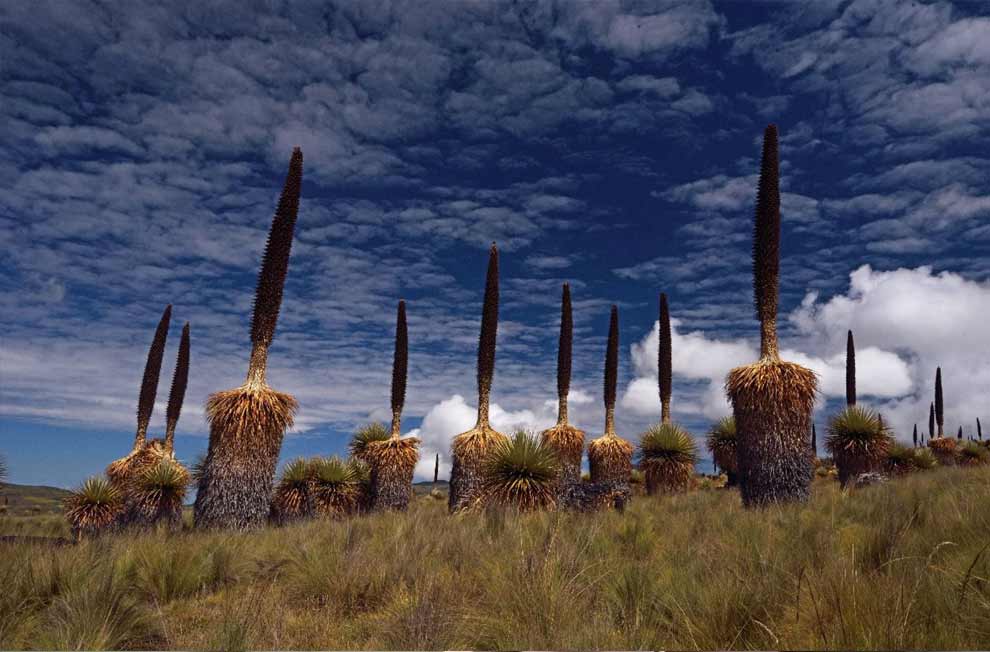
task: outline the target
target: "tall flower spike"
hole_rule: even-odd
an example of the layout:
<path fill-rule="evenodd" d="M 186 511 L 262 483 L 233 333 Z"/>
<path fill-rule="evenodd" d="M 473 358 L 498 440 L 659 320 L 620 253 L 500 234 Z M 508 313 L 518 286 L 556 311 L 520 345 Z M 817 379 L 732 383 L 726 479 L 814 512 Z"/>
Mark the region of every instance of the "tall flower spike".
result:
<path fill-rule="evenodd" d="M 660 293 L 660 300 L 658 355 L 658 368 L 659 390 L 661 405 L 661 423 L 669 423 L 671 419 L 670 414 L 670 405 L 672 382 L 671 331 L 669 310 L 667 297 L 666 293 Z"/>
<path fill-rule="evenodd" d="M 479 402 L 478 428 L 488 427 L 488 416 L 489 402 L 494 370 L 497 333 L 499 292 L 498 249 L 493 241 L 490 251 L 490 257 L 487 272 L 481 329 L 479 338 L 477 378 L 478 384 Z"/>
<path fill-rule="evenodd" d="M 561 314 L 557 367 L 557 385 L 559 410 L 558 415 L 558 423 L 563 424 L 567 422 L 567 400 L 570 386 L 573 332 L 572 310 L 569 284 L 564 283 L 562 287 Z"/>
<path fill-rule="evenodd" d="M 393 438 L 398 438 L 400 433 L 400 420 L 405 398 L 408 364 L 408 339 L 405 302 L 400 300 L 398 305 L 397 314 L 396 333 L 391 390 L 391 403 L 392 415 L 391 434 Z"/>
<path fill-rule="evenodd" d="M 913 436 L 912 436 L 914 448 L 918 446 L 918 435 L 917 424 L 914 424 L 913 431 Z"/>
<path fill-rule="evenodd" d="M 850 329 L 847 334 L 847 349 L 846 372 L 846 398 L 848 407 L 856 405 L 856 379 L 855 350 L 853 334 Z"/>
<path fill-rule="evenodd" d="M 170 303 L 165 309 L 156 329 L 152 343 L 149 350 L 144 371 L 139 397 L 137 413 L 137 427 L 133 450 L 137 449 L 144 444 L 148 427 L 154 406 L 171 315 L 172 307 Z"/>
<path fill-rule="evenodd" d="M 280 309 L 299 204 L 302 181 L 303 156 L 300 147 L 294 147 L 289 168 L 270 229 L 258 278 L 254 307 L 251 336 L 253 346 L 251 362 L 248 377 L 249 381 L 264 382 L 265 369 L 268 348 L 273 338 Z"/>
<path fill-rule="evenodd" d="M 935 414 L 934 403 L 930 403 L 929 424 L 929 428 L 928 433 L 929 439 L 935 438 Z"/>
<path fill-rule="evenodd" d="M 761 323 L 761 358 L 779 359 L 776 325 L 779 291 L 780 241 L 781 220 L 780 214 L 778 133 L 776 126 L 772 124 L 765 128 L 755 214 L 753 253 L 754 297 L 757 316 Z"/>
<path fill-rule="evenodd" d="M 811 448 L 813 456 L 817 456 L 817 438 L 816 425 L 812 422 L 812 429 Z"/>
<path fill-rule="evenodd" d="M 618 323 L 618 311 L 616 305 L 612 305 L 611 310 L 606 355 L 604 379 L 604 401 L 606 409 L 606 415 L 605 434 L 614 434 L 614 410 L 616 395 L 619 340 Z"/>
<path fill-rule="evenodd" d="M 977 435 L 979 440 L 982 441 L 983 437 L 982 436 L 982 429 L 981 424 L 979 419 L 978 417 L 976 421 L 977 425 Z"/>
<path fill-rule="evenodd" d="M 935 411 L 935 419 L 938 430 L 938 438 L 943 436 L 944 417 L 943 400 L 943 393 L 940 367 L 938 367 L 936 372 L 935 393 L 934 409 Z"/>
<path fill-rule="evenodd" d="M 166 419 L 166 435 L 165 440 L 166 450 L 170 452 L 174 451 L 174 436 L 176 427 L 180 414 L 187 386 L 190 356 L 190 325 L 187 321 L 183 328 L 167 406 Z"/>

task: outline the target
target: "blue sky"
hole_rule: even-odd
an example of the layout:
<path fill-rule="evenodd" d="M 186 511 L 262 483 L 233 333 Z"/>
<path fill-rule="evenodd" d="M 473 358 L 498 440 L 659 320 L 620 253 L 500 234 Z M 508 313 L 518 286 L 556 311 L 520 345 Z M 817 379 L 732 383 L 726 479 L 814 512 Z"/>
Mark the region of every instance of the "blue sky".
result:
<path fill-rule="evenodd" d="M 5 256 L 0 261 L 0 449 L 9 459 L 12 481 L 72 486 L 127 452 L 132 440 L 137 396 L 147 348 L 164 305 L 175 307 L 151 434 L 162 433 L 168 384 L 183 322 L 192 323 L 191 379 L 177 437 L 178 456 L 189 461 L 208 444 L 202 408 L 208 393 L 240 385 L 247 368 L 251 303 L 260 256 L 292 147 L 301 145 L 305 158 L 303 194 L 281 316 L 270 358 L 269 382 L 300 399 L 297 427 L 286 439 L 282 457 L 339 452 L 356 425 L 386 417 L 396 301 L 409 302 L 410 372 L 404 426 L 424 438 L 423 478 L 454 435 L 474 424 L 476 343 L 488 244 L 496 240 L 501 250 L 502 304 L 493 402 L 496 427 L 542 429 L 554 420 L 559 284 L 572 283 L 576 331 L 571 420 L 594 436 L 602 429 L 601 379 L 609 305 L 619 304 L 621 336 L 618 431 L 630 440 L 659 415 L 655 369 L 657 294 L 667 291 L 675 324 L 673 414 L 700 437 L 711 421 L 728 411 L 721 385 L 729 368 L 755 359 L 758 333 L 750 291 L 751 224 L 761 133 L 773 121 L 781 132 L 783 245 L 780 330 L 784 355 L 820 373 L 819 430 L 841 401 L 846 328 L 856 332 L 860 394 L 908 439 L 912 423 L 926 424 L 935 366 L 944 368 L 947 430 L 971 433 L 990 416 L 990 336 L 982 320 L 990 309 L 990 158 L 990 13 L 982 3 L 816 2 L 812 4 L 671 2 L 309 2 L 151 3 L 13 2 L 0 4 L 0 223 Z"/>

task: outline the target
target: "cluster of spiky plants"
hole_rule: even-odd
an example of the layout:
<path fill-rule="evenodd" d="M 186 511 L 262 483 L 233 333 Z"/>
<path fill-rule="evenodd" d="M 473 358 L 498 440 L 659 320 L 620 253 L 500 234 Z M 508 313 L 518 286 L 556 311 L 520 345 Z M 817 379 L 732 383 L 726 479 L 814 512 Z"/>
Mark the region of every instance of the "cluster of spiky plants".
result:
<path fill-rule="evenodd" d="M 595 483 L 628 483 L 632 469 L 633 445 L 616 435 L 614 424 L 614 412 L 616 396 L 619 338 L 617 305 L 611 307 L 604 373 L 603 394 L 605 409 L 605 426 L 603 436 L 589 443 L 588 454 L 591 481 Z"/>
<path fill-rule="evenodd" d="M 361 506 L 361 473 L 357 466 L 336 456 L 314 458 L 310 463 L 310 473 L 312 481 L 312 501 L 316 515 L 328 518 L 342 518 L 359 510 Z"/>
<path fill-rule="evenodd" d="M 959 448 L 957 454 L 958 463 L 962 466 L 977 466 L 990 464 L 990 449 L 977 441 L 965 441 Z"/>
<path fill-rule="evenodd" d="M 286 464 L 274 489 L 271 505 L 270 517 L 273 522 L 280 525 L 290 522 L 307 518 L 313 514 L 310 462 L 303 458 L 296 458 Z"/>
<path fill-rule="evenodd" d="M 297 146 L 292 153 L 287 176 L 270 229 L 257 284 L 251 333 L 252 351 L 246 382 L 238 388 L 213 394 L 208 399 L 206 409 L 210 430 L 209 448 L 195 503 L 195 520 L 197 527 L 247 528 L 262 525 L 268 517 L 275 469 L 285 431 L 292 426 L 298 404 L 292 396 L 272 390 L 265 381 L 268 351 L 274 335 L 284 287 L 300 198 L 303 159 L 301 150 Z"/>
<path fill-rule="evenodd" d="M 169 457 L 163 457 L 154 464 L 143 469 L 129 493 L 129 497 L 133 502 L 133 523 L 147 525 L 163 524 L 171 528 L 181 527 L 183 504 L 190 481 L 190 474 L 181 464 Z"/>
<path fill-rule="evenodd" d="M 108 478 L 95 476 L 88 479 L 77 489 L 71 492 L 63 502 L 64 513 L 76 538 L 95 535 L 109 531 L 115 526 L 124 508 L 123 494 Z"/>
<path fill-rule="evenodd" d="M 585 433 L 568 422 L 568 396 L 570 388 L 573 334 L 573 319 L 569 284 L 564 283 L 562 288 L 561 315 L 557 365 L 558 419 L 554 426 L 542 432 L 540 436 L 543 444 L 556 452 L 559 461 L 558 470 L 558 497 L 580 482 L 581 466 Z"/>
<path fill-rule="evenodd" d="M 370 455 L 370 447 L 373 443 L 385 441 L 389 439 L 390 433 L 387 427 L 381 422 L 375 421 L 362 426 L 355 431 L 348 444 L 348 451 L 351 457 L 357 459 L 368 462 Z"/>
<path fill-rule="evenodd" d="M 826 440 L 826 447 L 835 461 L 840 482 L 844 485 L 862 473 L 879 470 L 893 442 L 890 431 L 876 412 L 858 405 L 852 405 L 833 417 L 829 422 Z"/>
<path fill-rule="evenodd" d="M 812 475 L 812 457 L 807 437 L 811 424 L 811 414 L 817 389 L 817 378 L 812 371 L 796 364 L 781 361 L 778 350 L 776 322 L 779 293 L 780 237 L 780 206 L 778 136 L 776 126 L 771 124 L 765 129 L 755 214 L 753 253 L 754 301 L 761 328 L 761 359 L 755 364 L 734 369 L 728 375 L 725 388 L 732 406 L 738 433 L 739 484 L 745 506 L 759 506 L 786 500 L 808 500 Z"/>
<path fill-rule="evenodd" d="M 653 426 L 642 435 L 639 447 L 639 468 L 644 474 L 647 493 L 652 495 L 658 492 L 676 493 L 686 491 L 690 486 L 697 457 L 697 449 L 693 437 L 679 425 L 668 422 Z"/>
<path fill-rule="evenodd" d="M 707 433 L 706 440 L 706 445 L 715 463 L 719 469 L 726 473 L 728 486 L 736 486 L 738 481 L 737 440 L 737 434 L 734 417 L 726 416 L 716 422 Z"/>
<path fill-rule="evenodd" d="M 510 506 L 525 511 L 554 508 L 557 503 L 557 477 L 559 462 L 554 450 L 542 441 L 520 430 L 512 437 L 496 444 L 488 458 L 483 482 L 482 503 L 491 505 Z"/>
<path fill-rule="evenodd" d="M 937 459 L 928 449 L 905 446 L 894 441 L 889 447 L 883 465 L 884 470 L 893 475 L 904 475 L 912 472 L 929 470 L 938 465 Z"/>
<path fill-rule="evenodd" d="M 449 511 L 454 512 L 473 507 L 479 503 L 483 493 L 483 484 L 488 457 L 498 444 L 507 440 L 505 435 L 494 430 L 489 423 L 489 404 L 495 361 L 499 296 L 498 251 L 494 242 L 491 247 L 487 273 L 478 351 L 477 379 L 478 383 L 478 416 L 475 428 L 455 436 L 452 446 L 452 464 L 449 488 Z"/>
<path fill-rule="evenodd" d="M 405 302 L 400 300 L 397 310 L 396 340 L 394 353 L 391 392 L 392 421 L 390 434 L 385 440 L 375 441 L 367 446 L 367 461 L 370 467 L 370 489 L 371 509 L 406 511 L 412 492 L 412 484 L 415 467 L 419 459 L 419 439 L 415 437 L 400 437 L 401 414 L 405 398 L 408 364 L 408 338 Z"/>
<path fill-rule="evenodd" d="M 955 439 L 944 437 L 936 437 L 928 441 L 927 445 L 942 466 L 950 466 L 955 465 L 957 454 L 957 443 Z"/>

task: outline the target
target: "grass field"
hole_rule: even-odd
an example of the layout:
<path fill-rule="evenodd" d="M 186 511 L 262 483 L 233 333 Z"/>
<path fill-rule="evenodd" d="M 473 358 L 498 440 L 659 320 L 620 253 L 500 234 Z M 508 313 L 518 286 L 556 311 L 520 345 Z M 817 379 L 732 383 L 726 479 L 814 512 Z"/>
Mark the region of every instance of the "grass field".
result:
<path fill-rule="evenodd" d="M 832 481 L 817 481 L 810 505 L 744 512 L 735 491 L 707 490 L 676 497 L 636 499 L 626 513 L 521 515 L 501 512 L 450 517 L 445 502 L 421 495 L 407 514 L 374 515 L 336 523 L 318 522 L 245 534 L 129 535 L 58 548 L 34 544 L 6 544 L 0 551 L 0 648 L 280 649 L 714 649 L 886 649 L 897 648 L 990 649 L 990 467 L 967 470 L 949 468 L 843 494 Z M 0 518 L 0 534 L 65 536 L 64 526 L 54 515 Z"/>

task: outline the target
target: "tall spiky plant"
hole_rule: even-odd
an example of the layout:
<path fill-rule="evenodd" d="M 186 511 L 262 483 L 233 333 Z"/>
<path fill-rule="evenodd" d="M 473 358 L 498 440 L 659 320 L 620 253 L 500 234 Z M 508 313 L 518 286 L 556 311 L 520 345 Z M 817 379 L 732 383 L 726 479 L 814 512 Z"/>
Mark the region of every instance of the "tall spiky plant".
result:
<path fill-rule="evenodd" d="M 934 401 L 930 405 L 930 410 L 928 423 L 929 427 L 928 432 L 928 436 L 929 440 L 936 438 L 935 431 L 935 414 Z"/>
<path fill-rule="evenodd" d="M 605 409 L 605 422 L 604 435 L 589 444 L 588 453 L 591 481 L 598 483 L 614 483 L 627 484 L 631 475 L 633 447 L 629 442 L 616 436 L 614 425 L 614 410 L 616 397 L 619 339 L 617 305 L 611 307 L 604 373 L 603 394 Z"/>
<path fill-rule="evenodd" d="M 811 449 L 813 457 L 817 457 L 817 434 L 816 427 L 815 423 L 812 423 Z"/>
<path fill-rule="evenodd" d="M 737 432 L 734 419 L 731 415 L 722 418 L 714 424 L 709 431 L 706 438 L 706 444 L 716 468 L 726 473 L 727 478 L 727 486 L 736 486 L 738 482 L 737 441 Z"/>
<path fill-rule="evenodd" d="M 976 419 L 977 426 L 977 430 L 978 440 L 981 441 L 983 440 L 981 423 L 979 418 Z"/>
<path fill-rule="evenodd" d="M 174 452 L 174 439 L 175 431 L 180 414 L 187 386 L 190 357 L 190 324 L 186 322 L 183 329 L 169 396 L 166 415 L 165 447 L 170 452 Z"/>
<path fill-rule="evenodd" d="M 846 396 L 847 406 L 852 406 L 856 405 L 856 379 L 855 350 L 853 334 L 851 330 L 847 330 L 847 349 L 846 372 Z"/>
<path fill-rule="evenodd" d="M 890 432 L 879 414 L 857 405 L 848 407 L 830 420 L 826 442 L 826 446 L 835 461 L 840 482 L 845 485 L 863 473 L 879 470 L 887 456 L 888 451 L 894 442 Z"/>
<path fill-rule="evenodd" d="M 280 309 L 297 215 L 302 182 L 303 156 L 300 147 L 293 150 L 284 185 L 270 229 L 257 284 L 251 332 L 252 350 L 246 382 L 236 389 L 218 392 L 209 397 L 206 408 L 210 429 L 209 448 L 195 503 L 196 527 L 248 528 L 263 525 L 268 516 L 275 468 L 285 431 L 292 426 L 298 403 L 291 395 L 275 391 L 266 384 L 267 353 L 273 339 Z"/>
<path fill-rule="evenodd" d="M 280 478 L 274 490 L 270 510 L 270 518 L 273 523 L 280 525 L 310 517 L 313 513 L 313 503 L 312 476 L 309 461 L 303 458 L 296 458 L 285 465 Z"/>
<path fill-rule="evenodd" d="M 571 298 L 569 284 L 565 283 L 562 287 L 560 328 L 558 348 L 557 371 L 558 419 L 555 426 L 542 432 L 541 439 L 543 446 L 555 451 L 560 463 L 557 467 L 558 476 L 557 480 L 558 496 L 570 491 L 580 481 L 581 463 L 583 453 L 585 432 L 568 423 L 568 398 L 571 376 L 573 325 Z"/>
<path fill-rule="evenodd" d="M 771 124 L 765 129 L 755 214 L 753 253 L 754 294 L 756 312 L 761 324 L 761 360 L 755 364 L 734 369 L 728 375 L 725 388 L 732 404 L 738 433 L 738 458 L 741 495 L 745 506 L 759 506 L 787 500 L 805 500 L 809 497 L 812 474 L 812 459 L 807 437 L 818 380 L 812 371 L 793 363 L 783 362 L 779 356 L 776 323 L 779 291 L 780 239 L 780 211 L 778 137 L 776 126 Z"/>
<path fill-rule="evenodd" d="M 117 522 L 124 507 L 122 494 L 115 484 L 105 478 L 94 476 L 86 480 L 81 487 L 71 492 L 65 499 L 63 504 L 65 517 L 68 521 L 74 537 L 78 540 L 85 536 L 91 536 L 111 531 Z"/>
<path fill-rule="evenodd" d="M 914 424 L 913 431 L 912 439 L 913 443 L 913 447 L 916 448 L 918 447 L 918 435 L 917 424 Z"/>
<path fill-rule="evenodd" d="M 146 438 L 148 427 L 154 406 L 171 316 L 172 305 L 168 304 L 164 310 L 156 329 L 148 352 L 140 389 L 137 411 L 137 428 L 132 448 L 128 455 L 113 462 L 106 468 L 106 474 L 109 480 L 122 490 L 127 482 L 135 478 L 138 471 L 133 468 L 142 449 L 146 444 Z"/>
<path fill-rule="evenodd" d="M 941 372 L 940 366 L 936 370 L 935 393 L 934 407 L 935 415 L 935 419 L 937 426 L 937 437 L 941 438 L 945 435 L 943 430 L 944 422 L 944 415 L 943 394 Z"/>
<path fill-rule="evenodd" d="M 412 491 L 412 484 L 415 467 L 418 460 L 419 439 L 415 437 L 400 438 L 401 414 L 405 398 L 408 364 L 408 338 L 405 302 L 400 300 L 398 306 L 391 392 L 391 402 L 392 418 L 390 436 L 387 440 L 373 443 L 370 447 L 369 462 L 371 470 L 371 508 L 376 511 L 389 509 L 403 511 L 407 510 Z"/>
<path fill-rule="evenodd" d="M 451 512 L 462 510 L 477 505 L 483 497 L 482 485 L 486 469 L 487 458 L 498 444 L 508 440 L 505 435 L 494 430 L 489 424 L 489 403 L 494 369 L 497 332 L 499 293 L 498 251 L 494 242 L 490 250 L 478 350 L 477 380 L 478 386 L 478 416 L 475 428 L 455 436 L 452 446 L 452 464 L 449 489 L 449 508 Z"/>
<path fill-rule="evenodd" d="M 483 485 L 485 504 L 514 507 L 523 511 L 531 511 L 541 509 L 552 509 L 557 503 L 556 487 L 559 461 L 554 450 L 547 447 L 543 442 L 520 430 L 512 438 L 499 442 L 494 448 L 488 459 Z"/>
<path fill-rule="evenodd" d="M 149 526 L 161 524 L 172 529 L 180 529 L 182 522 L 182 507 L 190 480 L 190 473 L 175 460 L 170 457 L 165 457 L 158 460 L 155 464 L 143 469 L 130 493 L 129 499 L 134 503 L 129 518 L 131 524 Z"/>
<path fill-rule="evenodd" d="M 963 430 L 961 424 L 958 429 L 957 438 L 957 440 L 962 440 L 963 438 Z"/>
<path fill-rule="evenodd" d="M 670 319 L 668 302 L 666 293 L 660 293 L 660 303 L 658 349 L 658 381 L 661 406 L 661 423 L 670 423 L 671 419 L 670 410 L 670 404 L 672 385 L 672 356 Z"/>

